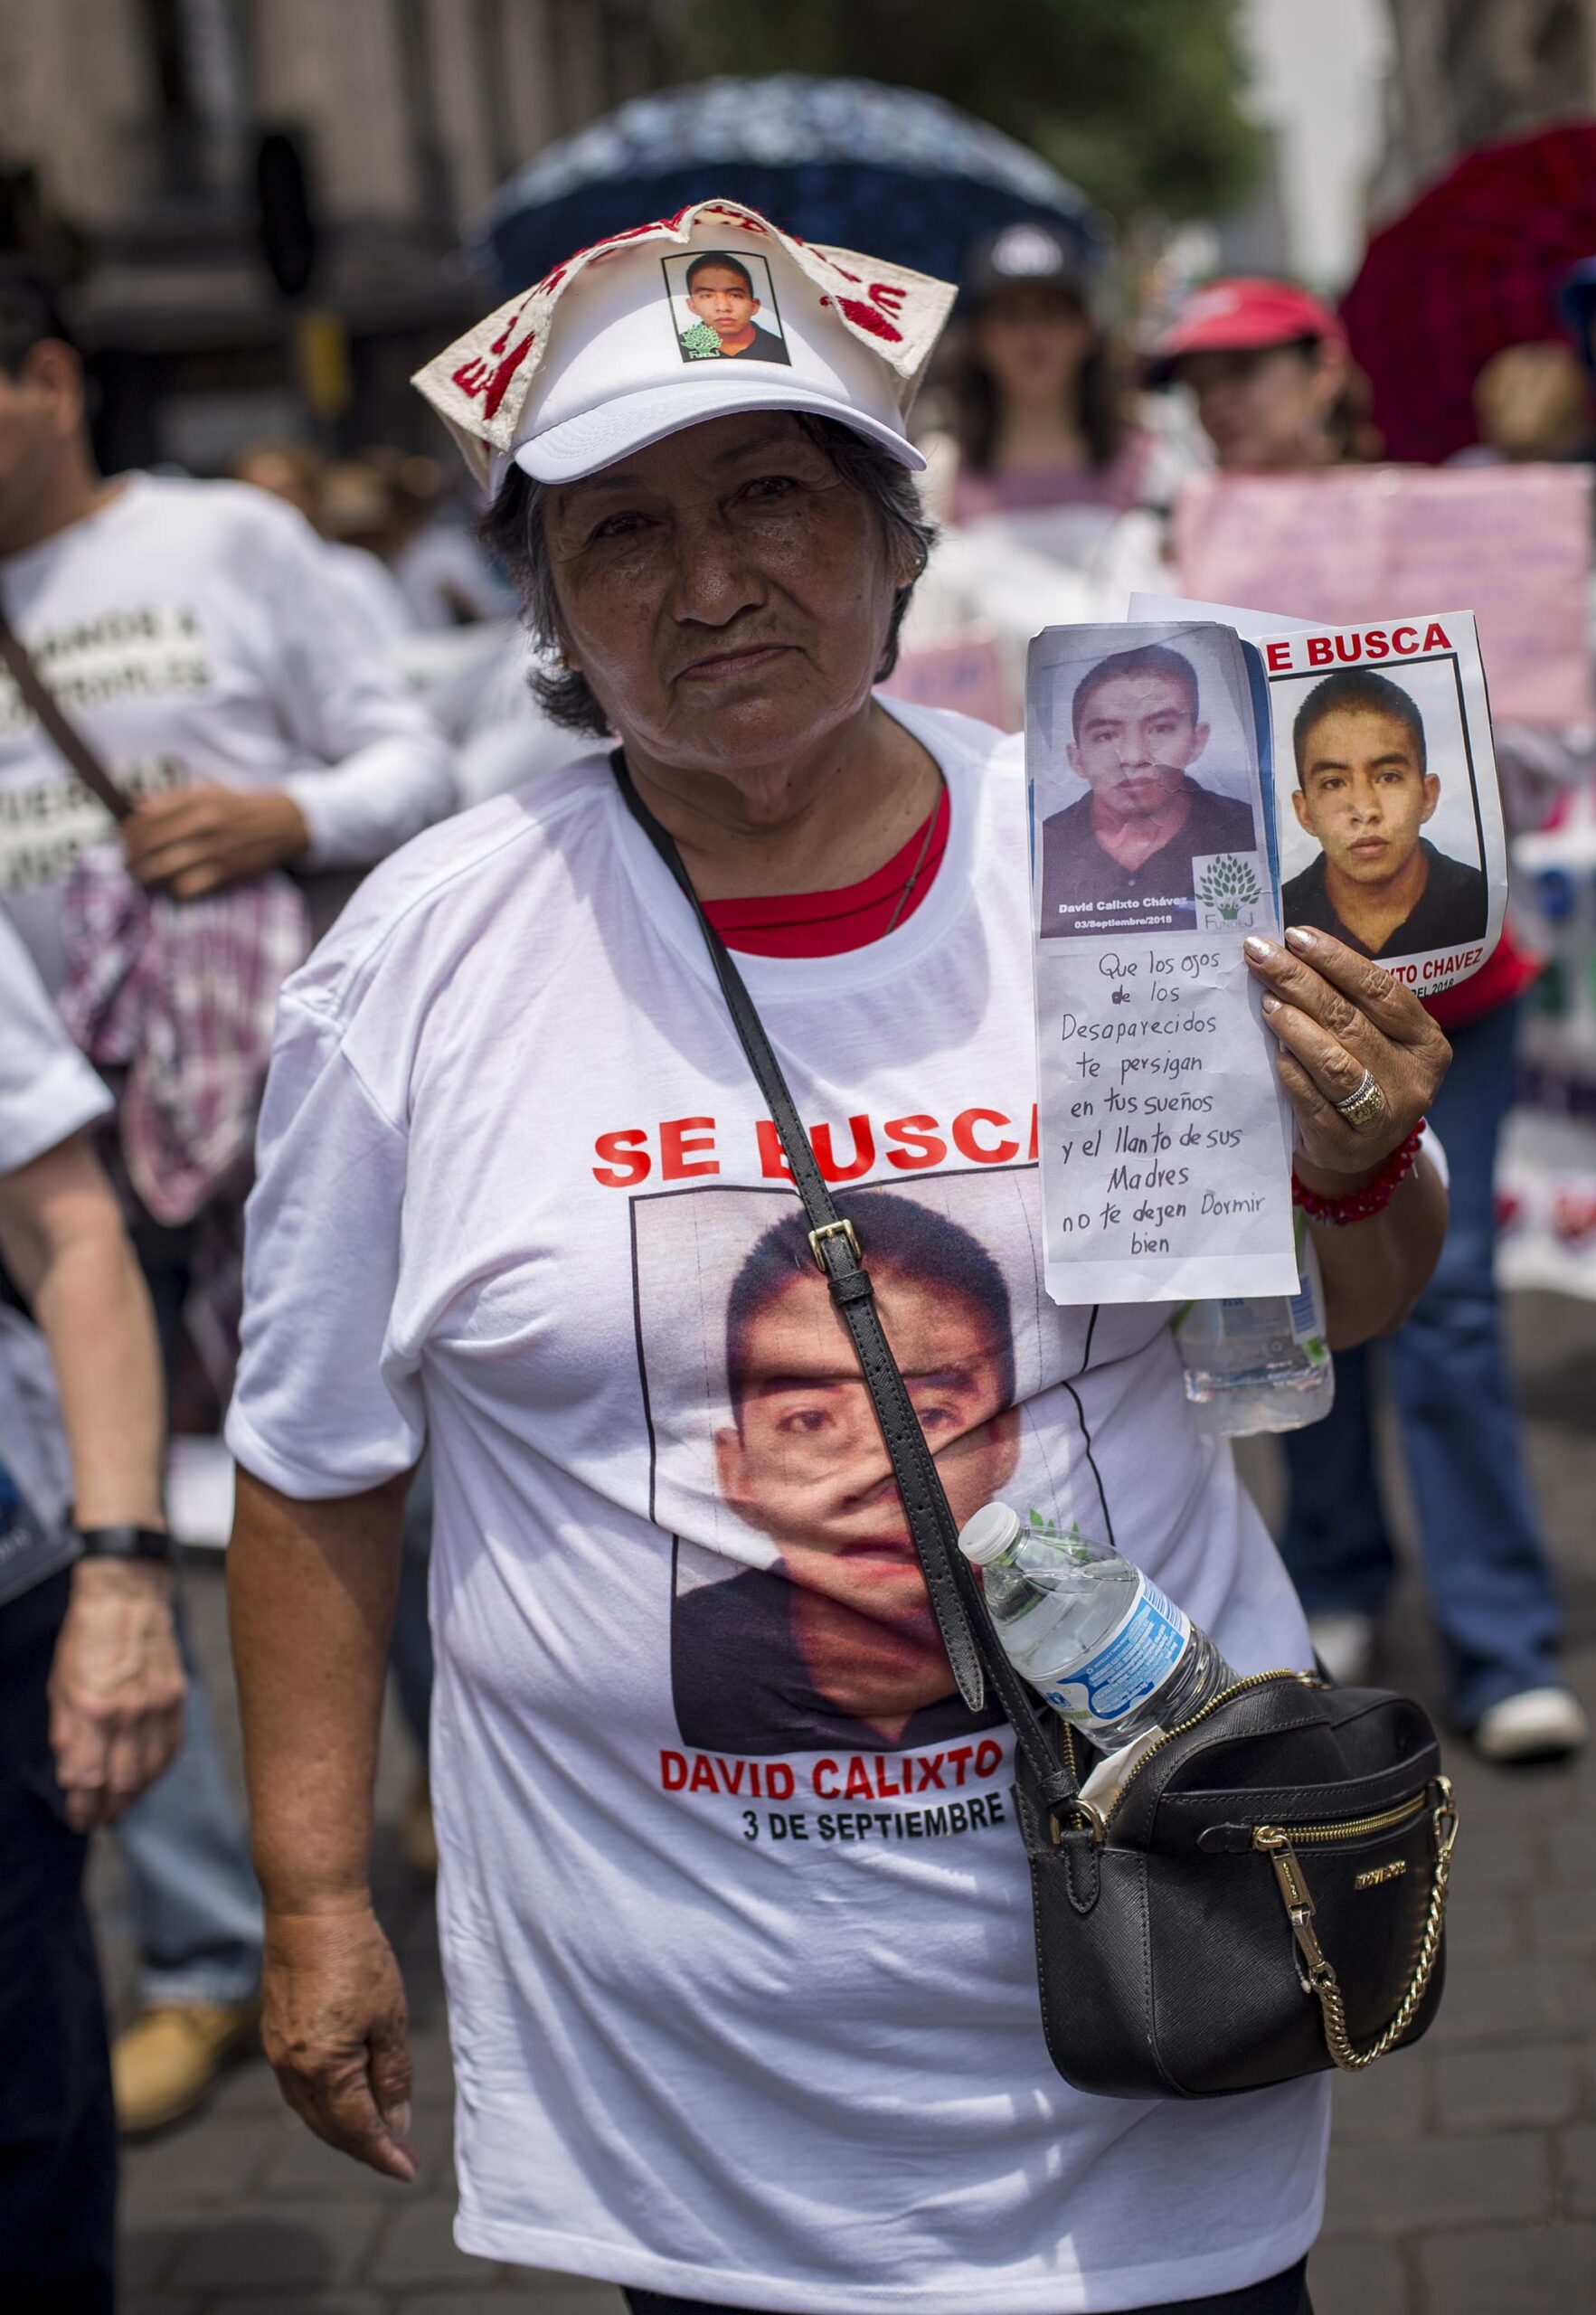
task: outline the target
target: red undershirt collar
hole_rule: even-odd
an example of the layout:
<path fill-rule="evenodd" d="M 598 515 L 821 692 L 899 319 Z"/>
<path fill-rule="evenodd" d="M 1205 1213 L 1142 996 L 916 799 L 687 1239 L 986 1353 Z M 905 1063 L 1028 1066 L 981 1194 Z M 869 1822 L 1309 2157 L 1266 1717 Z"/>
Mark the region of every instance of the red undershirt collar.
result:
<path fill-rule="evenodd" d="M 903 846 L 873 874 L 851 885 L 813 893 L 705 902 L 704 913 L 730 949 L 745 953 L 787 959 L 817 958 L 847 953 L 883 938 L 894 919 L 902 926 L 921 903 L 934 881 L 946 849 L 950 822 L 949 798 L 945 787 L 931 815 L 917 827 Z M 905 883 L 924 846 L 924 857 L 912 889 L 900 909 Z"/>

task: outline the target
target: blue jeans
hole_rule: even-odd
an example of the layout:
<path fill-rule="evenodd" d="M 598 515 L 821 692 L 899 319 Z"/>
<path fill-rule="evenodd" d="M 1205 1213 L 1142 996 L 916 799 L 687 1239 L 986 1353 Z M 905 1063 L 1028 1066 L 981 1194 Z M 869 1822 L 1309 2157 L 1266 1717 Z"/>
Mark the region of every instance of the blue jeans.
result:
<path fill-rule="evenodd" d="M 245 1829 L 227 1786 L 210 1712 L 196 1665 L 180 1628 L 188 1686 L 182 1746 L 172 1766 L 119 1820 L 113 1834 L 121 1848 L 141 1965 L 141 1994 L 146 2004 L 241 2003 L 252 1999 L 260 1987 L 262 1950 L 262 1903 L 251 1867 Z"/>
<path fill-rule="evenodd" d="M 1433 1615 L 1450 1658 L 1455 1713 L 1466 1727 L 1503 1697 L 1554 1681 L 1561 1615 L 1522 1461 L 1518 1421 L 1506 1365 L 1493 1271 L 1495 1233 L 1493 1185 L 1498 1135 L 1512 1093 L 1517 1006 L 1503 1006 L 1454 1033 L 1452 1065 L 1431 1113 L 1450 1168 L 1450 1224 L 1437 1269 L 1408 1323 L 1383 1347 L 1411 1485 Z M 1336 1407 L 1325 1422 L 1286 1437 L 1291 1492 L 1280 1549 L 1308 1611 L 1379 1612 L 1396 1567 L 1374 1470 L 1370 1425 L 1370 1353 L 1337 1353 Z"/>

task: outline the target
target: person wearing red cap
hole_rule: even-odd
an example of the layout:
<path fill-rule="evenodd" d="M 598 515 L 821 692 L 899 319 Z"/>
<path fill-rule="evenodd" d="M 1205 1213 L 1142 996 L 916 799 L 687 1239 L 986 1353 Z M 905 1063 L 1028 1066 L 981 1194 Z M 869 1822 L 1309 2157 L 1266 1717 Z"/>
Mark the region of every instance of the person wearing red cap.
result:
<path fill-rule="evenodd" d="M 1184 383 L 1195 396 L 1198 415 L 1223 469 L 1254 473 L 1288 472 L 1374 454 L 1362 404 L 1361 379 L 1352 366 L 1344 328 L 1331 307 L 1291 283 L 1264 279 L 1235 278 L 1211 282 L 1195 292 L 1180 307 L 1154 347 L 1146 374 L 1150 386 Z"/>
<path fill-rule="evenodd" d="M 1562 1617 L 1524 1467 L 1494 1279 L 1494 1173 L 1499 1136 L 1513 1094 L 1518 1001 L 1538 969 L 1507 931 L 1473 979 L 1425 1004 L 1453 1044 L 1453 1063 L 1431 1116 L 1450 1163 L 1451 1224 L 1435 1274 L 1387 1352 L 1386 1376 L 1396 1407 L 1433 1611 L 1450 1657 L 1454 1714 L 1484 1756 L 1504 1765 L 1565 1755 L 1585 1741 L 1585 1715 L 1555 1671 Z M 1289 282 L 1234 278 L 1197 288 L 1176 312 L 1152 351 L 1148 383 L 1188 386 L 1222 470 L 1292 474 L 1376 453 L 1342 325 L 1331 307 Z M 1329 1417 L 1285 1439 L 1291 1487 L 1280 1548 L 1304 1602 L 1319 1657 L 1338 1678 L 1366 1677 L 1395 1564 L 1374 1459 L 1368 1352 L 1337 1353 L 1336 1402 Z"/>

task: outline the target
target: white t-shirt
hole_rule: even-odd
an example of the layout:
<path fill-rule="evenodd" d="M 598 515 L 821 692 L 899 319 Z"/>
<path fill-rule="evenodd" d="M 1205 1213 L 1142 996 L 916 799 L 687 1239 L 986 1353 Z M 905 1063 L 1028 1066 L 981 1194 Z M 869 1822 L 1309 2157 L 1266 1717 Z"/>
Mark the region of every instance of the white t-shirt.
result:
<path fill-rule="evenodd" d="M 431 631 L 474 620 L 492 619 L 514 613 L 517 608 L 512 590 L 468 531 L 458 523 L 445 517 L 429 523 L 400 549 L 391 565 L 417 628 Z"/>
<path fill-rule="evenodd" d="M 113 1105 L 107 1089 L 63 1029 L 14 926 L 0 908 L 0 1178 L 14 1173 L 110 1112 Z M 19 1312 L 0 1304 L 0 1454 L 33 1511 L 50 1526 L 64 1517 L 71 1500 L 71 1479 L 50 1357 L 42 1336 Z"/>
<path fill-rule="evenodd" d="M 227 1437 L 241 1463 L 295 1498 L 335 1498 L 388 1479 L 431 1443 L 436 1500 L 431 1600 L 439 1669 L 432 1735 L 443 1952 L 458 2082 L 458 2242 L 478 2254 L 801 2315 L 1060 2315 L 1229 2291 L 1290 2265 L 1317 2232 L 1329 2104 L 1322 2080 L 1197 2105 L 1091 2099 L 1065 2086 L 1046 2058 L 1006 1730 L 973 1720 L 952 1694 L 867 1401 L 693 920 L 594 756 L 431 832 L 381 870 L 284 997 L 250 1210 L 242 1362 Z M 1311 1661 L 1295 1594 L 1224 1450 L 1195 1433 L 1164 1308 L 1058 1309 L 1042 1290 L 1024 790 L 1017 749 L 965 718 L 893 705 L 942 762 L 952 803 L 948 854 L 920 911 L 874 946 L 819 960 L 740 960 L 823 1162 L 844 1180 L 888 1326 L 960 1518 L 994 1495 L 1110 1537 L 1200 1620 L 1239 1671 Z"/>
<path fill-rule="evenodd" d="M 416 631 L 416 623 L 404 593 L 389 568 L 377 554 L 366 549 L 336 541 L 326 541 L 323 548 L 334 574 L 345 591 L 358 616 L 364 621 L 370 640 L 382 649 L 388 649 Z"/>
<path fill-rule="evenodd" d="M 381 857 L 453 806 L 452 770 L 447 743 L 372 641 L 370 620 L 320 540 L 298 514 L 257 488 L 133 475 L 99 512 L 0 565 L 0 589 L 10 620 L 65 709 L 122 785 L 139 792 L 198 781 L 287 790 L 299 806 L 311 836 L 309 866 L 363 866 Z M 104 838 L 109 821 L 24 706 L 9 677 L 0 674 L 0 890 L 52 990 L 61 979 L 61 884 L 83 846 Z"/>

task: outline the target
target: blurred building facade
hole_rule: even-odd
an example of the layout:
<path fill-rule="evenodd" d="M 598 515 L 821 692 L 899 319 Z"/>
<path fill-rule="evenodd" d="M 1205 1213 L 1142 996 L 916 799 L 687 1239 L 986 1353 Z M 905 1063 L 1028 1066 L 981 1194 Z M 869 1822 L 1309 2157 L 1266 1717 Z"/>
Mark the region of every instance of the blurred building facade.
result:
<path fill-rule="evenodd" d="M 99 380 L 101 452 L 113 466 L 165 460 L 215 472 L 248 436 L 322 430 L 329 440 L 426 442 L 425 419 L 405 383 L 411 370 L 480 309 L 484 296 L 460 255 L 462 230 L 496 186 L 550 141 L 660 80 L 664 68 L 657 0 L 0 0 L 0 241 L 68 278 L 65 303 Z M 276 244 L 294 296 L 275 282 L 263 251 L 260 164 L 269 137 Z"/>
<path fill-rule="evenodd" d="M 1560 118 L 1588 118 L 1596 109 L 1596 0 L 1389 0 L 1393 43 L 1386 96 L 1386 140 L 1372 188 L 1372 207 L 1377 217 L 1399 209 L 1466 150 Z"/>

